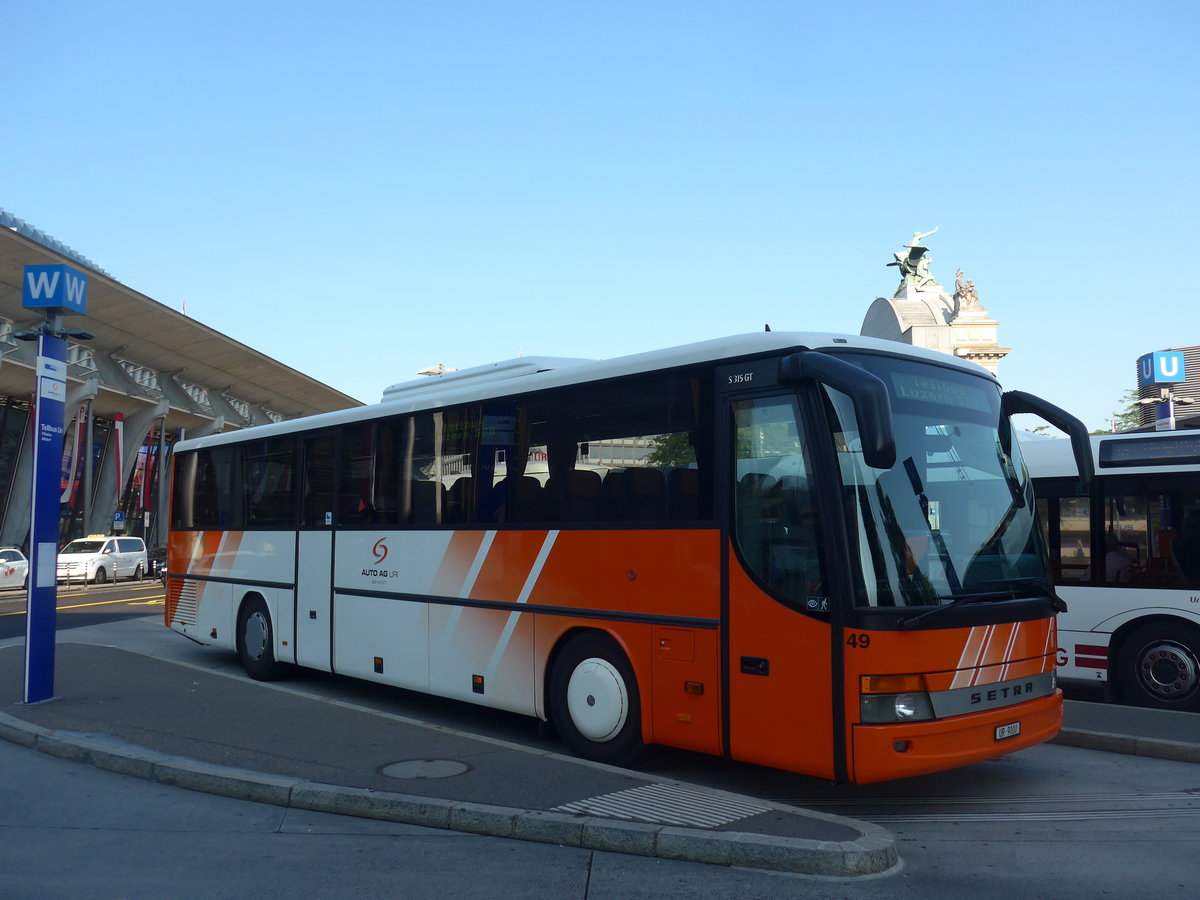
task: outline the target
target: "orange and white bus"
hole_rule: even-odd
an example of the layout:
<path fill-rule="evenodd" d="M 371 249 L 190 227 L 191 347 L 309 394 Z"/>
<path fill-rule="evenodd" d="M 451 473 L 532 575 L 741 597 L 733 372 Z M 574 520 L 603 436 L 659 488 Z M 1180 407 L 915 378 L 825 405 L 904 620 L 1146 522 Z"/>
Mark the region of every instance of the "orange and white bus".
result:
<path fill-rule="evenodd" d="M 169 627 L 199 642 L 235 650 L 252 678 L 269 679 L 295 664 L 522 713 L 552 722 L 572 753 L 620 763 L 648 742 L 689 749 L 846 782 L 863 783 L 935 771 L 997 756 L 1049 739 L 1060 727 L 1062 706 L 1055 680 L 1055 598 L 1028 478 L 1008 418 L 1032 410 L 1086 438 L 1080 422 L 1031 395 L 1002 391 L 986 370 L 946 355 L 868 338 L 762 332 L 605 361 L 519 359 L 393 386 L 377 405 L 184 441 L 175 447 L 165 620 Z"/>

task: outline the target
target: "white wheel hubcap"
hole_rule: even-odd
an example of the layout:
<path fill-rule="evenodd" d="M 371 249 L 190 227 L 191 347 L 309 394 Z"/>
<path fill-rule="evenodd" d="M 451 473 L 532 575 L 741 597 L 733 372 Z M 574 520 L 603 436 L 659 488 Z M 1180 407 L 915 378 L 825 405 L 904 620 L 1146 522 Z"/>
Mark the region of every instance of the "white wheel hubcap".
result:
<path fill-rule="evenodd" d="M 254 611 L 246 620 L 244 631 L 244 641 L 247 652 L 250 658 L 256 661 L 262 658 L 267 646 L 268 627 L 265 619 L 260 612 Z"/>
<path fill-rule="evenodd" d="M 609 661 L 599 658 L 589 658 L 581 662 L 572 673 L 567 688 L 567 703 L 572 722 L 581 735 L 594 742 L 604 742 L 612 739 L 620 732 L 627 719 L 629 706 L 626 685 L 619 671 Z"/>

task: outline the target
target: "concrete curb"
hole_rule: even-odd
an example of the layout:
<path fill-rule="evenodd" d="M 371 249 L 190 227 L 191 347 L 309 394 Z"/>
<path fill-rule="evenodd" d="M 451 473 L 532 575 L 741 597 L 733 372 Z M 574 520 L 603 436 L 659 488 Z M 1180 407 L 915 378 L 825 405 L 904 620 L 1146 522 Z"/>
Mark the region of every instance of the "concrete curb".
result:
<path fill-rule="evenodd" d="M 1078 729 L 1064 729 L 1050 742 L 1062 745 L 1176 761 L 1200 763 L 1200 745 L 1182 742 Z"/>
<path fill-rule="evenodd" d="M 279 806 L 600 851 L 812 875 L 845 876 L 878 875 L 899 865 L 894 838 L 879 825 L 854 821 L 863 836 L 853 841 L 830 842 L 728 831 L 712 831 L 553 812 L 497 806 L 326 784 L 230 767 L 157 752 L 107 736 L 47 729 L 0 711 L 0 738 L 41 752 L 121 774 L 196 791 Z"/>

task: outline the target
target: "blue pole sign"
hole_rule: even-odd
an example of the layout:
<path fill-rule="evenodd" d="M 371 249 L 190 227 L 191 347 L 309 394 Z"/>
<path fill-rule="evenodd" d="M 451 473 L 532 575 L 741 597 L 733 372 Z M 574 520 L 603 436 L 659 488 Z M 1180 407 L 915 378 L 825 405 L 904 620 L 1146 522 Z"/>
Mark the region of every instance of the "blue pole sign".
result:
<path fill-rule="evenodd" d="M 1138 359 L 1138 388 L 1154 387 L 1186 382 L 1184 351 L 1170 350 L 1145 354 Z M 1175 415 L 1173 398 L 1168 388 L 1160 387 L 1160 393 L 1163 402 L 1156 404 L 1155 431 L 1175 430 Z"/>
<path fill-rule="evenodd" d="M 1155 431 L 1170 431 L 1175 430 L 1175 415 L 1173 400 L 1169 399 L 1165 402 L 1155 404 Z"/>
<path fill-rule="evenodd" d="M 32 265 L 24 267 L 22 305 L 26 308 L 43 308 L 81 315 L 86 314 L 87 296 L 87 276 L 66 265 Z"/>
<path fill-rule="evenodd" d="M 1138 359 L 1138 381 L 1139 387 L 1156 384 L 1182 383 L 1186 380 L 1183 351 L 1161 351 L 1145 354 Z"/>
<path fill-rule="evenodd" d="M 39 330 L 35 388 L 33 474 L 31 495 L 30 558 L 27 599 L 24 703 L 34 703 L 52 698 L 54 691 L 54 675 L 57 585 L 56 579 L 67 378 L 67 346 L 62 321 L 63 314 L 86 314 L 87 276 L 66 265 L 26 265 L 23 272 L 22 303 L 25 308 L 43 309 L 47 320 Z"/>
<path fill-rule="evenodd" d="M 27 704 L 52 698 L 54 691 L 57 545 L 59 536 L 61 480 L 67 378 L 66 341 L 54 335 L 42 333 L 39 337 L 36 377 L 36 386 L 30 544 L 30 576 L 28 580 L 24 699 Z"/>

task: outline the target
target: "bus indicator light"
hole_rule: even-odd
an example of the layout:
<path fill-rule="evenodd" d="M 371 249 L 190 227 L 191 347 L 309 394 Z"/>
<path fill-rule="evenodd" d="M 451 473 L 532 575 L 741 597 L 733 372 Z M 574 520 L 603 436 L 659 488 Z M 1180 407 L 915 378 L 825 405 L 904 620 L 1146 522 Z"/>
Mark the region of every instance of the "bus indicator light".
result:
<path fill-rule="evenodd" d="M 860 689 L 863 694 L 889 694 L 912 693 L 925 693 L 927 689 L 923 674 L 912 674 L 910 675 L 866 675 L 860 677 Z"/>

